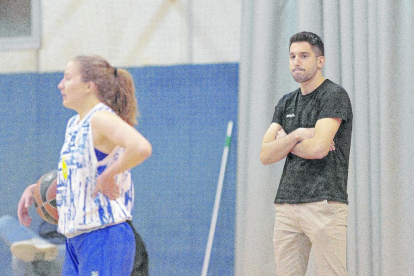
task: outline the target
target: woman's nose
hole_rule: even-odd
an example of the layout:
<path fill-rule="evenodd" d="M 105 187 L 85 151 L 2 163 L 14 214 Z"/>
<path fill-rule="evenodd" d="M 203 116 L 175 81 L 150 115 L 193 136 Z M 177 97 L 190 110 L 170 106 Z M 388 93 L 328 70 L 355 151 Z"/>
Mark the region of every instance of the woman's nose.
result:
<path fill-rule="evenodd" d="M 58 89 L 61 90 L 62 90 L 64 86 L 63 83 L 63 78 L 58 85 Z"/>

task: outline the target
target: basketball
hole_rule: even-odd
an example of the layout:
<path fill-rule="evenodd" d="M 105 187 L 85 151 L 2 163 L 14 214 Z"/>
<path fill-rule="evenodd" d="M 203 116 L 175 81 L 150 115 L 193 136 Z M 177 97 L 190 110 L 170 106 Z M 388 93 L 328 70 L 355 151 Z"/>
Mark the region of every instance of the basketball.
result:
<path fill-rule="evenodd" d="M 55 170 L 49 172 L 45 174 L 38 180 L 33 193 L 35 201 L 35 206 L 37 211 L 41 218 L 50 223 L 56 225 L 58 222 L 58 213 L 56 203 L 57 179 L 57 171 Z"/>

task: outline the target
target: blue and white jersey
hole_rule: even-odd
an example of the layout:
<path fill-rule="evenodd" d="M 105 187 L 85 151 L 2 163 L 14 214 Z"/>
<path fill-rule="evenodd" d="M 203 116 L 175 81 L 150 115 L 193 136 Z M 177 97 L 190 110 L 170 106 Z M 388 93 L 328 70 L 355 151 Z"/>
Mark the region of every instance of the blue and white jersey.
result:
<path fill-rule="evenodd" d="M 131 212 L 133 207 L 134 197 L 134 188 L 129 170 L 116 176 L 116 181 L 121 189 L 121 195 L 115 200 L 110 200 L 100 192 L 96 197 L 92 196 L 96 184 L 96 180 L 99 174 L 98 167 L 109 166 L 116 161 L 119 156 L 123 152 L 122 148 L 117 147 L 102 160 L 98 161 L 94 147 L 90 122 L 91 116 L 96 112 L 102 110 L 113 112 L 110 108 L 102 103 L 99 103 L 80 121 L 79 115 L 75 115 L 69 120 L 66 131 L 64 143 L 61 152 L 58 170 L 57 193 L 56 199 L 59 214 L 58 231 L 69 238 L 78 235 L 111 225 L 121 223 L 132 218 Z"/>

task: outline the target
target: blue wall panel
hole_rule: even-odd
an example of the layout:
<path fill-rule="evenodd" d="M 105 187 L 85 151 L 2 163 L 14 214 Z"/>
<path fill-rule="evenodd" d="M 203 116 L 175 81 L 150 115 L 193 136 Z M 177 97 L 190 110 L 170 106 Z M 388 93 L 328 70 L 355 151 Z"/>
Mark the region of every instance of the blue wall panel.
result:
<path fill-rule="evenodd" d="M 201 273 L 212 213 L 228 121 L 235 122 L 223 190 L 220 211 L 210 264 L 209 275 L 233 275 L 234 259 L 235 207 L 237 113 L 238 91 L 238 64 L 215 64 L 211 65 L 190 65 L 158 67 L 128 68 L 135 80 L 141 117 L 137 128 L 153 144 L 153 156 L 132 172 L 136 190 L 136 202 L 134 210 L 134 223 L 146 243 L 150 255 L 150 275 L 197 275 Z M 45 172 L 56 167 L 67 120 L 74 112 L 63 107 L 57 86 L 63 73 L 46 74 L 24 74 L 0 75 L 0 114 L 2 118 L 0 129 L 0 172 L 2 176 L 1 191 L 10 195 L 0 201 L 0 215 L 8 214 L 15 216 L 17 202 L 24 187 L 33 182 Z M 9 255 L 0 251 L 0 271 L 5 271 Z M 34 221 L 32 228 L 36 229 L 40 219 L 32 209 Z"/>

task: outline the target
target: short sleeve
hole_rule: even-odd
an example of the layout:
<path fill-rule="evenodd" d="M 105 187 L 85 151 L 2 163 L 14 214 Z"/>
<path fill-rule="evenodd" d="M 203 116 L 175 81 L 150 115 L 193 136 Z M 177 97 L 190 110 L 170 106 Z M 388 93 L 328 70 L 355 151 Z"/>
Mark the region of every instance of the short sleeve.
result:
<path fill-rule="evenodd" d="M 325 92 L 323 97 L 321 100 L 321 111 L 317 119 L 328 118 L 339 118 L 345 121 L 352 121 L 352 109 L 350 100 L 348 95 L 346 91 L 342 88 L 338 86 L 338 89 L 332 90 L 328 92 Z"/>
<path fill-rule="evenodd" d="M 282 120 L 285 108 L 285 105 L 284 96 L 278 103 L 275 107 L 275 109 L 272 120 L 272 123 L 276 123 L 280 125 L 282 125 Z"/>

